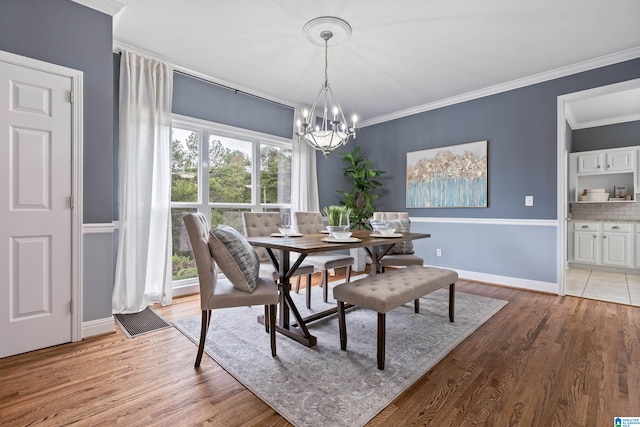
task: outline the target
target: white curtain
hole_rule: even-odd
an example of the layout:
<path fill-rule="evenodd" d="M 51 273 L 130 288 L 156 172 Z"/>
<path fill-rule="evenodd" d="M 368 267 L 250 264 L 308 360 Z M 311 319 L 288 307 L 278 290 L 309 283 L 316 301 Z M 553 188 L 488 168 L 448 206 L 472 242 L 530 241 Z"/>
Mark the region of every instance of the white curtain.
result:
<path fill-rule="evenodd" d="M 315 211 L 320 211 L 319 202 L 316 163 L 316 150 L 304 142 L 299 142 L 295 133 L 297 130 L 297 124 L 298 119 L 302 118 L 302 108 L 298 107 L 294 109 L 294 133 L 293 144 L 292 167 L 292 185 L 291 208 L 292 212 Z"/>
<path fill-rule="evenodd" d="M 136 313 L 157 302 L 166 305 L 171 303 L 171 220 L 170 213 L 171 179 L 171 108 L 173 84 L 173 69 L 165 64 L 124 51 L 121 56 L 120 78 L 119 131 L 119 238 L 115 280 L 112 301 L 112 313 Z"/>

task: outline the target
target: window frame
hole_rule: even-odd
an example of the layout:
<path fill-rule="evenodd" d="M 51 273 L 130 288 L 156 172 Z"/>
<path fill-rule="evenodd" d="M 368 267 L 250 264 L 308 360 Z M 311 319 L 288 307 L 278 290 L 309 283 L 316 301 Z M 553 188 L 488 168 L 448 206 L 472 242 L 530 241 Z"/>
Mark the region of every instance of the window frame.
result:
<path fill-rule="evenodd" d="M 260 185 L 261 175 L 260 149 L 262 145 L 274 146 L 279 148 L 291 150 L 292 154 L 291 159 L 293 164 L 293 140 L 263 133 L 172 113 L 171 135 L 172 133 L 171 143 L 173 143 L 173 128 L 197 131 L 199 135 L 198 148 L 198 194 L 196 202 L 170 202 L 170 209 L 193 209 L 204 214 L 207 219 L 211 218 L 212 209 L 229 208 L 247 209 L 253 212 L 261 212 L 266 209 L 291 209 L 291 203 L 261 203 L 261 189 Z M 248 142 L 252 144 L 251 188 L 251 203 L 234 203 L 208 202 L 209 194 L 208 146 L 210 135 L 225 137 Z M 191 278 L 172 281 L 172 287 L 176 289 L 196 283 L 198 278 Z"/>

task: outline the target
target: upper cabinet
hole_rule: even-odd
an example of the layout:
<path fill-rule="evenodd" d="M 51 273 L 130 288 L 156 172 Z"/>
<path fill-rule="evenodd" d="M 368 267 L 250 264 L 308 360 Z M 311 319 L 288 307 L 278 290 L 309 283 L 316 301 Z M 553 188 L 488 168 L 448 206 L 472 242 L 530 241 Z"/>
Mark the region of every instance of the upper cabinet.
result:
<path fill-rule="evenodd" d="M 636 163 L 637 149 L 623 149 L 621 150 L 602 150 L 591 152 L 577 153 L 577 173 L 582 174 L 587 174 L 613 172 L 634 172 Z"/>
<path fill-rule="evenodd" d="M 636 199 L 636 193 L 640 192 L 640 180 L 638 172 L 638 158 L 640 151 L 639 146 L 573 153 L 570 154 L 569 177 L 570 198 L 571 202 L 582 202 L 581 193 L 586 189 L 605 189 L 609 194 L 609 201 L 622 201 L 614 193 L 614 187 L 626 189 L 626 194 L 630 195 L 632 200 Z"/>

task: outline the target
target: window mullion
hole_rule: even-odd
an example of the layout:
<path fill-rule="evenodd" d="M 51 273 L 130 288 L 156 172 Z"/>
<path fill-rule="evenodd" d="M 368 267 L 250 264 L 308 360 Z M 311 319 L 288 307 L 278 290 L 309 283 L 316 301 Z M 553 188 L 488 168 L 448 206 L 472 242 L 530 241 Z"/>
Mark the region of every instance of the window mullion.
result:
<path fill-rule="evenodd" d="M 209 222 L 211 215 L 209 204 L 209 152 L 209 131 L 202 129 L 200 131 L 199 158 L 200 160 L 200 171 L 199 178 L 201 182 L 199 186 L 200 190 L 199 199 L 199 211 L 205 215 Z"/>
<path fill-rule="evenodd" d="M 253 149 L 252 172 L 253 181 L 252 186 L 252 211 L 262 211 L 261 187 L 260 164 L 260 142 L 252 141 Z"/>

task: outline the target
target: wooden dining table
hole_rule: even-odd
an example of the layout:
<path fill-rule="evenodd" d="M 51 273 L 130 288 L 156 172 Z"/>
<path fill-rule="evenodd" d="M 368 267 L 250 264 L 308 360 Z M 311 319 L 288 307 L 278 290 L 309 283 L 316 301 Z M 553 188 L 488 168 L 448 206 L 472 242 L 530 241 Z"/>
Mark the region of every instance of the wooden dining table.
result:
<path fill-rule="evenodd" d="M 372 236 L 373 232 L 369 230 L 353 230 L 352 238 L 348 241 L 342 242 L 331 242 L 325 241 L 330 235 L 321 233 L 313 234 L 308 234 L 296 237 L 275 237 L 271 236 L 247 237 L 247 241 L 253 246 L 265 248 L 273 265 L 279 276 L 278 284 L 280 292 L 279 301 L 279 315 L 276 327 L 278 332 L 308 347 L 314 347 L 317 343 L 317 338 L 310 333 L 308 324 L 333 314 L 337 312 L 337 307 L 313 314 L 303 318 L 291 297 L 291 286 L 290 279 L 295 271 L 309 254 L 363 247 L 372 260 L 371 273 L 376 275 L 379 271 L 379 262 L 391 249 L 397 243 L 403 241 L 428 238 L 431 234 L 419 233 L 397 233 L 402 235 L 398 237 L 378 237 Z M 261 315 L 257 320 L 263 324 L 264 319 Z M 291 253 L 297 253 L 298 257 L 292 257 Z M 294 321 L 290 318 L 293 313 Z"/>

